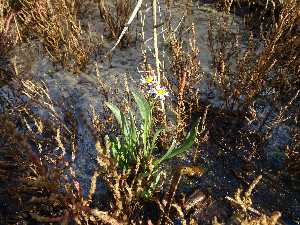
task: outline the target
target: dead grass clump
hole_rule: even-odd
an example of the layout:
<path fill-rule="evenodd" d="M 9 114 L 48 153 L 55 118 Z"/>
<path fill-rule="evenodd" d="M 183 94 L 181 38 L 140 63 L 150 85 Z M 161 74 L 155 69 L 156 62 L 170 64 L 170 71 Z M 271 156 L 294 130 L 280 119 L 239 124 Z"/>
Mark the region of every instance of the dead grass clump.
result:
<path fill-rule="evenodd" d="M 194 23 L 188 29 L 190 38 L 185 42 L 181 36 L 183 31 L 180 29 L 176 31 L 170 27 L 169 30 L 169 35 L 165 42 L 166 50 L 170 52 L 170 56 L 167 60 L 164 70 L 164 74 L 162 77 L 161 82 L 171 93 L 174 98 L 164 104 L 157 104 L 154 111 L 154 120 L 156 128 L 164 127 L 168 123 L 171 128 L 162 133 L 162 139 L 160 140 L 162 147 L 166 149 L 174 138 L 179 143 L 185 138 L 191 121 L 195 118 L 195 114 L 197 111 L 199 116 L 198 94 L 199 90 L 198 87 L 204 75 L 200 70 L 201 66 L 201 62 L 198 55 L 199 54 L 199 50 L 197 46 L 197 39 L 194 28 Z M 202 121 L 201 129 L 198 130 L 198 143 L 206 141 L 205 130 L 205 112 Z M 144 56 L 146 61 L 144 66 L 146 71 L 150 71 L 150 77 L 155 73 L 150 66 L 147 68 L 147 57 Z M 169 110 L 171 114 L 174 114 L 176 119 L 170 119 L 167 115 Z"/>
<path fill-rule="evenodd" d="M 15 14 L 10 7 L 7 1 L 1 0 L 0 3 L 0 49 L 0 53 L 1 57 L 5 56 L 8 52 L 16 40 L 15 34 L 14 34 L 12 26 L 14 19 Z"/>
<path fill-rule="evenodd" d="M 264 1 L 256 0 L 216 0 L 216 7 L 220 10 L 226 12 L 224 13 L 229 13 L 233 11 L 238 10 L 245 12 L 245 14 L 247 25 L 257 26 L 259 24 L 263 21 L 266 22 L 266 18 L 274 18 L 279 15 L 277 14 L 279 13 L 282 6 L 287 3 L 288 4 L 294 1 L 295 2 L 297 2 L 293 0 L 289 1 L 277 0 Z"/>
<path fill-rule="evenodd" d="M 272 136 L 272 132 L 279 126 L 289 120 L 296 113 L 297 105 L 299 78 L 299 52 L 295 49 L 299 49 L 299 42 L 297 36 L 297 31 L 299 22 L 298 7 L 293 0 L 282 5 L 280 13 L 277 20 L 271 19 L 268 32 L 261 29 L 259 38 L 252 33 L 233 32 L 230 28 L 230 23 L 226 17 L 219 20 L 214 19 L 209 23 L 208 36 L 209 46 L 211 53 L 213 66 L 215 69 L 214 77 L 211 81 L 212 87 L 221 90 L 224 103 L 220 106 L 217 114 L 222 118 L 228 118 L 224 121 L 230 121 L 229 124 L 241 125 L 238 131 L 239 134 L 233 139 L 237 144 L 235 147 L 240 150 L 245 149 L 250 146 L 250 154 L 246 153 L 246 157 L 250 161 L 254 155 L 260 153 L 266 140 Z M 230 137 L 229 131 L 237 130 L 231 128 L 226 124 L 227 133 L 223 131 L 224 137 L 219 133 L 220 129 L 217 128 L 216 132 L 223 138 L 216 142 L 226 150 L 226 146 L 222 142 Z M 242 38 L 246 38 L 248 44 L 242 48 L 240 44 Z M 236 137 L 242 138 L 238 141 Z M 217 118 L 213 121 L 219 121 Z"/>
<path fill-rule="evenodd" d="M 118 40 L 130 17 L 136 4 L 136 1 L 128 0 L 115 0 L 111 2 L 108 2 L 104 0 L 99 0 L 99 5 L 98 5 L 100 13 L 100 15 L 104 21 L 105 23 L 110 36 L 116 41 Z M 125 41 L 123 41 L 123 44 L 126 40 L 127 45 L 131 43 L 132 37 L 132 28 L 129 27 L 127 31 L 124 35 Z"/>
<path fill-rule="evenodd" d="M 26 35 L 33 35 L 41 40 L 46 50 L 56 62 L 62 63 L 66 65 L 70 68 L 78 72 L 86 67 L 92 50 L 91 38 L 87 31 L 83 29 L 77 17 L 78 4 L 74 4 L 78 1 L 66 1 L 62 0 L 56 1 L 45 0 L 41 1 L 33 1 L 21 0 L 22 10 L 17 14 L 23 23 L 22 28 L 22 33 Z"/>
<path fill-rule="evenodd" d="M 251 194 L 253 190 L 258 183 L 262 176 L 260 175 L 261 176 L 257 177 L 249 187 L 249 188 L 245 193 L 243 198 L 241 195 L 243 191 L 242 189 L 238 189 L 236 193 L 235 194 L 235 198 L 232 198 L 228 196 L 226 198 L 231 201 L 233 207 L 235 212 L 234 213 L 232 217 L 232 220 L 236 222 L 238 224 L 247 225 L 245 224 L 256 225 L 260 225 L 258 224 L 267 225 L 274 225 L 279 223 L 278 219 L 280 218 L 281 214 L 280 212 L 275 212 L 270 215 L 272 216 L 268 216 L 264 214 L 263 214 L 254 208 L 252 206 Z M 213 223 L 214 225 L 220 224 L 215 216 Z M 255 216 L 251 215 L 251 213 L 253 213 L 257 215 Z"/>
<path fill-rule="evenodd" d="M 33 113 L 30 109 L 24 109 L 24 114 L 22 118 L 22 135 L 11 121 L 7 124 L 8 130 L 13 140 L 18 139 L 19 147 L 27 157 L 31 175 L 24 175 L 21 180 L 28 190 L 24 193 L 30 195 L 30 199 L 25 201 L 31 213 L 26 216 L 40 222 L 59 222 L 66 225 L 69 220 L 77 223 L 106 224 L 120 224 L 135 223 L 132 221 L 146 221 L 143 212 L 144 208 L 141 204 L 141 197 L 146 195 L 148 190 L 152 193 L 155 189 L 149 176 L 141 177 L 141 173 L 144 169 L 145 164 L 140 163 L 142 158 L 139 154 L 136 164 L 126 170 L 120 170 L 120 166 L 114 157 L 110 154 L 111 150 L 105 136 L 111 131 L 118 135 L 114 122 L 108 113 L 102 117 L 97 116 L 93 106 L 91 115 L 92 127 L 88 124 L 86 119 L 82 117 L 96 144 L 97 155 L 90 154 L 91 160 L 95 165 L 95 170 L 90 182 L 90 188 L 87 196 L 83 195 L 83 191 L 77 178 L 77 174 L 73 166 L 76 162 L 78 146 L 77 141 L 78 125 L 71 108 L 51 99 L 48 93 L 47 87 L 38 87 L 31 82 L 20 79 L 18 82 L 23 86 L 22 93 L 32 100 L 32 104 L 45 110 L 48 114 L 42 119 L 37 113 Z M 106 197 L 106 203 L 98 204 L 93 203 L 93 196 L 97 188 L 96 179 L 100 176 L 105 180 L 110 191 L 110 195 Z M 99 90 L 104 100 L 110 100 L 115 92 L 115 88 L 104 88 L 105 84 L 101 80 L 98 73 L 99 80 L 103 87 Z M 152 168 L 152 157 L 147 162 L 147 167 Z M 123 99 L 116 103 L 120 106 L 124 104 Z M 58 104 L 62 110 L 57 109 Z"/>
<path fill-rule="evenodd" d="M 280 98 L 284 97 L 284 93 L 294 93 L 296 85 L 299 80 L 298 72 L 294 67 L 299 64 L 298 55 L 299 53 L 293 50 L 299 48 L 299 44 L 296 40 L 298 36 L 292 31 L 294 26 L 298 23 L 297 9 L 295 5 L 290 5 L 286 4 L 280 15 L 280 20 L 271 26 L 269 32 L 256 41 L 251 33 L 248 43 L 248 45 L 244 51 L 239 50 L 239 38 L 241 37 L 238 32 L 234 38 L 230 38 L 231 32 L 228 28 L 228 21 L 223 21 L 219 27 L 215 27 L 215 23 L 211 22 L 209 26 L 209 45 L 212 55 L 213 63 L 215 67 L 215 77 L 213 81 L 216 85 L 220 87 L 226 98 L 225 108 L 230 110 L 239 112 L 239 120 L 242 121 L 258 98 L 262 101 L 272 101 L 276 106 Z M 260 51 L 259 47 L 261 40 L 264 44 Z M 212 31 L 216 29 L 220 32 L 216 35 Z M 231 42 L 228 46 L 227 42 L 228 38 Z M 290 49 L 290 51 L 285 50 Z"/>
<path fill-rule="evenodd" d="M 281 13 L 281 11 L 286 5 L 290 5 L 291 4 L 295 5 L 298 3 L 294 0 L 290 0 L 286 1 L 280 0 L 262 1 L 256 0 L 242 0 L 244 1 L 240 1 L 239 5 L 240 9 L 246 13 L 245 18 L 245 23 L 247 27 L 251 29 L 254 28 L 258 28 L 261 26 L 268 28 L 267 27 L 275 22 L 277 22 Z"/>
<path fill-rule="evenodd" d="M 300 179 L 300 140 L 299 127 L 297 127 L 297 125 L 299 118 L 299 112 L 294 116 L 293 120 L 294 123 L 290 131 L 291 139 L 291 140 L 290 144 L 285 146 L 285 151 L 286 157 L 285 161 L 282 166 L 281 170 L 281 174 L 286 177 L 291 177 L 295 179 Z"/>
<path fill-rule="evenodd" d="M 3 0 L 1 0 L 0 3 L 0 87 L 1 87 L 9 82 L 7 81 L 11 80 L 11 78 L 13 75 L 11 63 L 9 61 L 8 56 L 9 52 L 14 44 L 15 44 L 17 40 L 17 36 L 15 34 L 13 26 L 13 22 L 15 17 L 15 14 L 10 7 L 7 1 Z"/>
<path fill-rule="evenodd" d="M 21 200 L 24 192 L 28 190 L 26 186 L 20 183 L 19 179 L 24 176 L 30 174 L 30 170 L 28 166 L 28 160 L 24 156 L 22 151 L 23 150 L 19 148 L 17 143 L 12 136 L 10 132 L 8 132 L 6 125 L 9 120 L 14 119 L 7 114 L 0 116 L 0 190 L 0 209 L 1 213 L 0 218 L 0 224 L 17 223 L 14 219 L 22 214 L 21 212 L 24 206 L 24 202 Z M 8 203 L 10 203 L 8 207 Z"/>
<path fill-rule="evenodd" d="M 190 28 L 191 30 L 191 36 L 187 43 L 188 47 L 184 46 L 184 42 L 175 36 L 170 34 L 170 44 L 172 56 L 170 60 L 171 72 L 174 76 L 174 78 L 170 78 L 170 80 L 165 79 L 164 81 L 170 83 L 168 87 L 169 89 L 176 98 L 176 108 L 172 110 L 176 115 L 177 117 L 176 126 L 176 132 L 178 140 L 182 139 L 185 134 L 186 123 L 191 119 L 195 109 L 193 98 L 197 94 L 195 89 L 202 79 L 204 75 L 200 72 L 201 62 L 198 56 L 199 52 L 197 45 L 197 40 L 196 40 L 194 24 L 192 24 Z"/>
<path fill-rule="evenodd" d="M 106 142 L 106 146 L 101 145 L 99 141 L 96 144 L 96 148 L 98 152 L 97 161 L 99 166 L 99 171 L 101 175 L 106 182 L 112 195 L 112 199 L 110 201 L 110 215 L 114 218 L 118 220 L 120 224 L 132 223 L 138 221 L 142 222 L 143 215 L 141 214 L 143 207 L 139 198 L 141 194 L 145 189 L 145 186 L 149 185 L 148 181 L 138 176 L 142 166 L 139 162 L 135 165 L 137 166 L 121 171 L 120 173 L 119 166 L 110 153 L 110 149 L 109 142 Z M 153 162 L 149 162 L 150 165 Z"/>
<path fill-rule="evenodd" d="M 293 144 L 290 146 L 287 145 L 285 148 L 285 153 L 287 157 L 286 161 L 285 161 L 284 165 L 286 165 L 286 168 L 283 168 L 283 174 L 288 177 L 294 177 L 299 179 L 300 172 L 299 167 L 300 169 L 300 154 L 299 150 L 300 144 L 299 136 L 295 135 Z"/>
<path fill-rule="evenodd" d="M 220 10 L 225 11 L 223 12 L 229 13 L 232 5 L 234 1 L 235 0 L 217 0 L 216 3 L 216 7 Z"/>
<path fill-rule="evenodd" d="M 8 121 L 4 124 L 7 134 L 11 137 L 8 142 L 12 145 L 16 145 L 19 150 L 25 154 L 28 160 L 26 164 L 28 167 L 29 173 L 23 175 L 19 180 L 25 184 L 25 189 L 22 196 L 20 196 L 23 201 L 30 196 L 30 200 L 26 202 L 26 207 L 30 209 L 30 214 L 25 214 L 40 222 L 60 222 L 63 224 L 68 224 L 68 221 L 85 221 L 90 210 L 88 206 L 88 200 L 83 201 L 82 192 L 80 185 L 76 179 L 74 171 L 70 165 L 61 158 L 57 157 L 54 162 L 49 156 L 44 156 L 36 154 L 23 136 L 16 128 L 13 122 Z M 53 161 L 54 165 L 49 164 L 49 161 Z M 69 172 L 67 176 L 66 171 L 70 171 Z M 45 159 L 43 161 L 40 157 Z M 23 216 L 24 219 L 27 216 Z"/>
<path fill-rule="evenodd" d="M 81 223 L 102 224 L 122 224 L 117 221 L 118 216 L 111 217 L 107 211 L 102 211 L 96 206 L 92 204 L 92 199 L 97 187 L 96 181 L 100 173 L 95 167 L 94 175 L 91 178 L 90 188 L 87 196 L 83 194 L 83 190 L 75 172 L 74 165 L 77 154 L 76 154 L 78 147 L 76 139 L 77 129 L 77 122 L 71 109 L 64 105 L 60 105 L 62 108 L 61 114 L 57 112 L 57 107 L 60 103 L 49 98 L 47 87 L 41 88 L 28 81 L 21 80 L 19 81 L 23 88 L 21 92 L 34 101 L 30 103 L 40 107 L 47 111 L 48 115 L 41 119 L 38 114 L 33 112 L 28 108 L 24 108 L 22 114 L 19 114 L 21 123 L 22 134 L 18 130 L 13 122 L 1 118 L 0 129 L 1 138 L 6 138 L 0 141 L 1 145 L 5 146 L 1 150 L 8 148 L 18 152 L 23 161 L 18 160 L 17 154 L 15 154 L 16 163 L 23 163 L 18 165 L 19 169 L 26 168 L 26 172 L 20 174 L 19 179 L 15 182 L 22 183 L 17 187 L 22 187 L 22 193 L 18 194 L 19 189 L 12 193 L 24 203 L 16 210 L 23 216 L 16 218 L 11 218 L 15 220 L 31 220 L 50 223 L 57 222 L 63 224 L 67 224 L 71 222 Z M 0 158 L 0 164 L 5 166 L 14 167 L 15 161 Z M 16 172 L 0 166 L 0 175 L 8 176 Z M 7 185 L 6 190 L 14 191 L 13 182 L 7 181 Z M 125 182 L 122 177 L 121 182 Z M 115 182 L 114 177 L 111 182 Z M 108 208 L 108 204 L 104 206 Z M 123 210 L 127 210 L 126 206 Z M 121 198 L 120 201 L 125 200 Z M 13 209 L 9 208 L 8 211 Z"/>
<path fill-rule="evenodd" d="M 153 155 L 143 159 L 139 145 L 135 146 L 134 160 L 130 159 L 130 154 L 113 153 L 112 144 L 116 143 L 122 145 L 124 141 L 120 134 L 122 130 L 108 109 L 102 106 L 107 102 L 111 102 L 124 112 L 123 123 L 129 116 L 132 122 L 130 130 L 138 131 L 133 126 L 140 115 L 128 113 L 133 107 L 126 78 L 125 85 L 127 93 L 120 99 L 114 97 L 121 93 L 116 88 L 108 86 L 101 78 L 98 71 L 100 103 L 102 114 L 97 116 L 96 106 L 90 105 L 90 126 L 88 120 L 77 114 L 87 127 L 94 139 L 96 155 L 89 152 L 91 160 L 95 165 L 87 196 L 83 194 L 82 185 L 78 180 L 78 172 L 74 170 L 78 152 L 78 119 L 74 107 L 51 99 L 46 86 L 40 87 L 29 81 L 15 80 L 22 88 L 19 94 L 29 98 L 32 107 L 11 107 L 8 111 L 1 107 L 1 111 L 10 116 L 0 118 L 0 147 L 0 177 L 5 188 L 22 201 L 19 211 L 23 211 L 27 217 L 43 223 L 114 224 L 145 224 L 147 220 L 144 211 L 147 203 L 153 201 L 146 196 L 155 198 L 156 185 L 153 181 L 151 174 L 159 171 L 153 171 Z M 292 118 L 291 114 L 295 115 L 295 129 L 292 133 L 293 143 L 286 148 L 287 161 L 287 172 L 294 176 L 299 175 L 299 137 L 296 127 L 298 120 L 295 102 L 300 92 L 297 88 L 299 84 L 297 25 L 299 21 L 298 9 L 292 0 L 291 1 L 282 7 L 280 16 L 270 27 L 268 32 L 261 31 L 261 37 L 256 37 L 251 33 L 243 50 L 240 49 L 240 33 L 232 34 L 227 20 L 223 18 L 218 25 L 212 21 L 209 26 L 209 43 L 215 72 L 210 88 L 221 90 L 224 104 L 219 107 L 210 107 L 206 100 L 201 99 L 199 87 L 204 76 L 200 71 L 201 65 L 198 56 L 199 52 L 193 23 L 189 28 L 190 34 L 189 41 L 184 42 L 180 35 L 170 28 L 169 37 L 164 43 L 170 47 L 170 71 L 163 71 L 166 75 L 159 81 L 171 91 L 174 98 L 168 104 L 157 100 L 155 107 L 155 129 L 167 125 L 167 110 L 171 111 L 175 116 L 172 128 L 161 133 L 161 149 L 168 149 L 170 141 L 174 139 L 181 144 L 192 121 L 201 114 L 202 118 L 202 126 L 198 130 L 198 146 L 208 140 L 208 131 L 212 132 L 211 140 L 225 152 L 233 146 L 238 151 L 242 148 L 249 150 L 249 145 L 252 150 L 245 158 L 250 159 L 259 150 L 276 126 Z M 57 61 L 61 62 L 78 71 L 87 65 L 92 48 L 90 40 L 77 18 L 84 0 L 72 1 L 30 0 L 20 0 L 22 5 L 19 15 L 23 23 L 22 28 L 40 38 L 49 54 Z M 232 218 L 240 224 L 275 224 L 280 216 L 277 212 L 270 216 L 263 215 L 252 206 L 251 192 L 262 177 L 258 177 L 242 197 L 243 190 L 239 189 L 233 198 L 228 197 L 236 211 Z M 136 2 L 116 0 L 112 6 L 105 1 L 99 0 L 99 9 L 111 36 L 117 41 L 127 22 Z M 102 206 L 93 202 L 99 176 L 105 180 L 110 192 Z M 161 217 L 168 216 L 181 174 L 171 182 L 170 193 L 166 198 L 168 203 Z M 16 174 L 21 178 L 24 195 L 17 192 L 20 190 L 12 187 L 17 181 L 8 180 L 10 174 Z M 9 10 L 1 14 L 8 16 L 4 21 L 0 16 L 0 28 L 6 36 L 11 15 Z M 229 12 L 234 0 L 218 1 Z M 124 157 L 129 166 L 124 168 L 118 164 L 117 157 Z M 0 102 L 9 107 L 6 95 L 0 95 Z M 180 206 L 174 205 L 183 221 L 185 216 Z M 125 38 L 128 45 L 132 38 L 132 32 L 126 32 Z M 262 116 L 258 109 L 267 105 L 267 112 Z M 137 140 L 145 133 L 139 131 L 133 134 Z M 145 62 L 145 67 L 152 77 L 153 70 Z M 16 121 L 22 129 L 21 133 L 11 121 Z M 43 109 L 43 116 L 36 114 L 39 107 Z M 120 142 L 106 141 L 109 133 L 111 138 Z M 160 222 L 148 219 L 148 224 Z M 241 135 L 241 140 L 232 136 Z M 155 146 L 156 136 L 151 144 Z M 196 149 L 194 159 L 200 150 Z M 150 139 L 154 136 L 150 130 Z M 153 211 L 160 211 L 154 207 Z"/>

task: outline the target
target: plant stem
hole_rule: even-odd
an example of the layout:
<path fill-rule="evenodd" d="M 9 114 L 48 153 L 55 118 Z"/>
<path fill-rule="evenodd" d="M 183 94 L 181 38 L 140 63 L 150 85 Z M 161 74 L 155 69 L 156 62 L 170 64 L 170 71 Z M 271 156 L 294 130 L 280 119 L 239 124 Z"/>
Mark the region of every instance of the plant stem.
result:
<path fill-rule="evenodd" d="M 156 16 L 156 10 L 157 12 L 156 8 L 157 0 L 153 0 L 153 31 L 154 48 L 155 57 L 156 63 L 156 72 L 158 80 L 158 83 L 160 83 L 160 68 L 159 64 L 158 49 L 157 32 L 156 23 L 157 25 Z"/>

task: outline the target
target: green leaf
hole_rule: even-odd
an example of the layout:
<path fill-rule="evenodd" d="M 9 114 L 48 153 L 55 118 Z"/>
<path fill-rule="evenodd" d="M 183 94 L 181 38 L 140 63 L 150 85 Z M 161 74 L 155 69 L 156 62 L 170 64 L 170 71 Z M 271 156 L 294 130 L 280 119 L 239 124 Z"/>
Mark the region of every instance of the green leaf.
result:
<path fill-rule="evenodd" d="M 118 164 L 121 169 L 125 169 L 127 170 L 129 166 L 127 165 L 129 165 L 128 161 L 127 152 L 125 148 L 122 148 L 121 142 L 120 141 L 118 137 L 115 138 L 111 135 L 106 135 L 106 138 L 109 140 L 111 148 L 110 147 L 111 153 L 111 155 L 117 160 Z"/>
<path fill-rule="evenodd" d="M 137 129 L 135 123 L 133 115 L 131 111 L 130 112 L 130 128 L 131 128 L 130 130 L 131 134 L 131 138 L 132 142 L 137 143 L 138 139 Z"/>
<path fill-rule="evenodd" d="M 137 130 L 134 119 L 132 112 L 130 110 L 130 134 L 131 134 L 129 138 L 130 143 L 129 150 L 131 154 L 135 161 L 138 153 L 137 152 L 138 140 L 139 138 Z"/>
<path fill-rule="evenodd" d="M 134 92 L 132 92 L 132 93 L 137 104 L 141 115 L 143 120 L 145 123 L 145 125 L 143 126 L 148 125 L 148 123 L 150 118 L 151 112 L 151 108 L 147 101 L 141 96 L 138 94 Z"/>
<path fill-rule="evenodd" d="M 175 146 L 175 141 L 174 139 L 171 146 L 165 155 L 161 158 L 157 160 L 153 163 L 153 167 L 157 166 L 160 163 L 165 160 L 175 156 L 183 152 L 187 149 L 194 143 L 197 133 L 197 128 L 200 122 L 201 118 L 198 118 L 197 120 L 191 129 L 183 143 L 179 144 L 181 145 L 173 151 L 173 150 Z"/>
<path fill-rule="evenodd" d="M 151 117 L 152 109 L 146 100 L 140 95 L 134 92 L 132 92 L 133 95 L 139 109 L 141 116 L 143 120 L 143 125 L 142 123 L 141 129 L 143 137 L 143 154 L 146 159 L 149 155 L 149 150 L 148 146 L 150 147 L 148 142 L 149 140 L 149 135 L 152 123 Z"/>
<path fill-rule="evenodd" d="M 176 141 L 175 139 L 174 139 L 170 147 L 164 156 L 154 162 L 153 163 L 153 167 L 157 166 L 159 164 L 163 161 L 169 158 L 169 156 L 175 147 Z"/>
<path fill-rule="evenodd" d="M 149 198 L 152 194 L 152 193 L 155 189 L 159 181 L 162 174 L 162 170 L 160 173 L 158 173 L 153 182 L 152 182 L 148 191 L 149 195 Z"/>
<path fill-rule="evenodd" d="M 161 131 L 162 131 L 166 128 L 165 127 L 161 127 L 163 128 L 158 129 L 155 133 L 152 140 L 151 147 L 151 153 L 154 148 L 155 146 L 155 143 Z"/>
<path fill-rule="evenodd" d="M 143 191 L 138 194 L 138 196 L 142 196 L 147 199 L 149 199 L 152 195 L 152 194 L 156 187 L 159 181 L 162 174 L 162 171 L 158 174 L 157 175 L 151 183 L 151 184 L 148 190 Z"/>
<path fill-rule="evenodd" d="M 108 102 L 105 102 L 105 105 L 110 108 L 113 113 L 115 116 L 118 122 L 121 127 L 122 132 L 125 139 L 126 140 L 127 140 L 129 136 L 129 131 L 130 133 L 127 121 L 124 115 L 117 107 L 112 104 Z"/>
<path fill-rule="evenodd" d="M 191 129 L 183 143 L 181 143 L 179 147 L 172 152 L 168 157 L 167 159 L 175 156 L 183 152 L 191 146 L 194 142 L 197 135 L 197 128 L 200 122 L 201 118 L 198 118 L 197 120 Z"/>
<path fill-rule="evenodd" d="M 119 145 L 118 140 L 114 139 L 111 135 L 106 135 L 106 138 L 109 140 L 111 148 L 111 153 L 113 157 L 116 157 L 119 153 L 120 150 L 119 149 L 120 146 Z"/>
<path fill-rule="evenodd" d="M 142 179 L 148 177 L 150 174 L 150 172 L 144 172 L 146 173 L 142 173 L 138 174 L 137 179 Z"/>

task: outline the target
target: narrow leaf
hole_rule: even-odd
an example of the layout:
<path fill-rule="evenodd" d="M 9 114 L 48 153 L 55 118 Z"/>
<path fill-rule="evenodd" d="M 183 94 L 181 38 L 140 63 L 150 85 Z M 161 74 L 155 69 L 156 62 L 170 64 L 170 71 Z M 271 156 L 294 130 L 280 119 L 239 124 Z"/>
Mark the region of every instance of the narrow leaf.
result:
<path fill-rule="evenodd" d="M 157 166 L 159 164 L 163 161 L 169 158 L 169 156 L 175 147 L 176 141 L 177 140 L 173 140 L 173 141 L 170 147 L 167 152 L 164 156 L 157 160 L 153 163 L 153 167 Z"/>
<path fill-rule="evenodd" d="M 175 156 L 183 152 L 191 146 L 194 142 L 197 135 L 197 128 L 200 122 L 201 118 L 198 118 L 197 120 L 191 129 L 183 143 L 181 143 L 179 147 L 172 152 L 168 157 L 167 159 Z"/>
<path fill-rule="evenodd" d="M 134 159 L 135 161 L 136 159 L 137 154 L 138 138 L 139 138 L 138 135 L 137 130 L 134 119 L 132 112 L 130 110 L 130 132 L 131 136 L 129 138 L 129 149 L 130 153 Z"/>
<path fill-rule="evenodd" d="M 151 127 L 151 122 L 152 124 L 151 117 L 151 108 L 147 101 L 141 96 L 138 94 L 134 92 L 132 92 L 133 95 L 139 109 L 141 116 L 143 120 L 143 123 L 141 127 L 143 138 L 143 155 L 146 157 L 150 156 L 149 155 L 149 148 L 150 143 L 148 143 L 149 139 L 149 134 Z"/>
<path fill-rule="evenodd" d="M 155 133 L 152 140 L 151 147 L 151 151 L 154 149 L 156 141 L 161 131 L 162 131 L 166 128 L 165 127 L 161 127 L 163 128 L 158 129 Z"/>
<path fill-rule="evenodd" d="M 201 118 L 198 118 L 197 120 L 191 129 L 183 143 L 177 148 L 173 151 L 175 144 L 175 140 L 173 140 L 172 145 L 164 156 L 153 163 L 153 167 L 157 166 L 160 163 L 165 160 L 175 156 L 183 152 L 187 149 L 194 143 L 197 133 L 197 128 L 200 122 Z"/>
<path fill-rule="evenodd" d="M 112 104 L 108 102 L 105 102 L 105 105 L 110 108 L 113 113 L 115 116 L 118 122 L 121 127 L 121 129 L 125 139 L 127 139 L 129 135 L 129 129 L 127 121 L 124 115 L 117 107 Z"/>
<path fill-rule="evenodd" d="M 141 96 L 135 92 L 132 92 L 132 93 L 137 104 L 141 115 L 143 120 L 148 122 L 148 121 L 150 118 L 151 112 L 151 108 L 147 101 Z"/>
<path fill-rule="evenodd" d="M 132 112 L 130 110 L 130 125 L 131 131 L 130 129 L 131 133 L 131 140 L 135 143 L 139 142 L 138 141 L 138 137 L 137 130 L 134 119 Z"/>

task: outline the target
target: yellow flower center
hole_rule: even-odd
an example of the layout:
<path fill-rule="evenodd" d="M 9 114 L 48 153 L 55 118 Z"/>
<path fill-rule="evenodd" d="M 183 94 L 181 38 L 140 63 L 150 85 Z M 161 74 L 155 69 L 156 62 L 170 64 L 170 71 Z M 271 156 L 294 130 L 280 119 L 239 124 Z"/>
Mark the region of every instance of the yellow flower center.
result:
<path fill-rule="evenodd" d="M 165 90 L 159 89 L 161 90 L 157 90 L 157 92 L 159 95 L 163 95 L 165 92 Z"/>
<path fill-rule="evenodd" d="M 147 83 L 149 83 L 153 81 L 153 80 L 154 79 L 149 77 L 145 79 Z"/>

